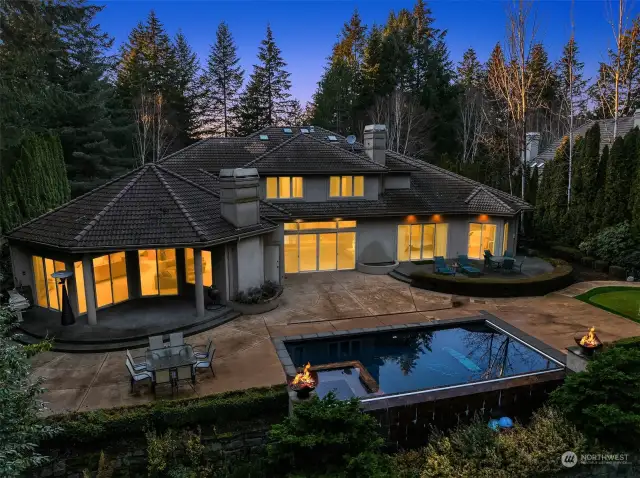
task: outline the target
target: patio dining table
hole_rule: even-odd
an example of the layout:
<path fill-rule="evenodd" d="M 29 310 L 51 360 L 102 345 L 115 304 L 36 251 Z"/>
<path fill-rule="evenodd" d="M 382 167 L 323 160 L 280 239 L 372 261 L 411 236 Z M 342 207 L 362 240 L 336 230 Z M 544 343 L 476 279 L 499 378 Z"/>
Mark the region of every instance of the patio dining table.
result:
<path fill-rule="evenodd" d="M 182 366 L 193 365 L 198 361 L 193 352 L 192 346 L 188 344 L 178 346 L 169 347 L 153 350 L 147 350 L 146 354 L 147 368 L 148 371 L 153 372 L 160 370 L 174 369 Z"/>

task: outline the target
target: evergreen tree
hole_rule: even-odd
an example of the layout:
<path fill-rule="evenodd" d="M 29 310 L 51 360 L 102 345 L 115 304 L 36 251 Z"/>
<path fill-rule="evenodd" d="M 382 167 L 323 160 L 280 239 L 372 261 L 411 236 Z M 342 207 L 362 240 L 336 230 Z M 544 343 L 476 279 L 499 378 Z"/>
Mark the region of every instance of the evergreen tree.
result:
<path fill-rule="evenodd" d="M 548 171 L 545 165 L 545 174 L 550 173 L 549 189 L 547 192 L 549 196 L 547 223 L 549 227 L 553 232 L 554 237 L 564 239 L 566 235 L 567 203 L 567 190 L 568 176 L 567 172 L 568 168 L 568 141 L 565 136 L 563 143 L 558 149 L 552 162 L 552 171 Z"/>
<path fill-rule="evenodd" d="M 465 88 L 482 89 L 485 79 L 485 72 L 482 64 L 478 61 L 476 52 L 473 48 L 469 48 L 463 53 L 463 57 L 457 68 L 457 82 Z"/>
<path fill-rule="evenodd" d="M 286 64 L 282 58 L 280 50 L 275 43 L 271 28 L 267 25 L 266 37 L 261 43 L 258 55 L 259 63 L 255 65 L 248 84 L 239 101 L 239 132 L 246 134 L 266 126 L 283 124 L 286 120 L 291 103 L 289 90 L 291 86 L 289 78 L 290 74 L 285 70 Z"/>
<path fill-rule="evenodd" d="M 243 83 L 244 71 L 239 64 L 240 59 L 237 55 L 237 48 L 227 24 L 223 22 L 218 27 L 216 34 L 216 42 L 212 47 L 209 55 L 205 77 L 205 81 L 207 92 L 206 102 L 207 106 L 206 119 L 206 131 L 210 133 L 221 134 L 226 137 L 230 135 L 232 131 L 237 128 L 236 120 L 238 97 Z"/>
<path fill-rule="evenodd" d="M 579 61 L 579 48 L 573 36 L 563 48 L 563 54 L 558 64 L 557 70 L 557 74 L 562 101 L 562 111 L 567 121 L 570 113 L 573 113 L 574 120 L 585 117 L 587 112 L 587 99 L 586 92 L 588 80 L 584 78 L 584 62 Z"/>
<path fill-rule="evenodd" d="M 174 126 L 176 130 L 176 138 L 173 146 L 177 150 L 187 146 L 193 142 L 201 126 L 201 113 L 200 108 L 204 95 L 203 85 L 199 75 L 199 69 L 197 56 L 192 50 L 183 34 L 178 31 L 174 44 L 174 51 L 176 65 L 169 88 L 170 95 L 169 102 Z"/>
<path fill-rule="evenodd" d="M 611 150 L 607 167 L 607 173 L 605 185 L 605 206 L 603 220 L 603 226 L 611 226 L 622 222 L 629 218 L 629 201 L 632 178 L 630 174 L 634 169 L 634 163 L 636 159 L 637 129 L 635 129 L 626 135 L 625 139 L 618 137 L 614 142 Z"/>
<path fill-rule="evenodd" d="M 608 169 L 609 157 L 609 146 L 606 144 L 599 159 L 596 178 L 596 186 L 593 191 L 596 191 L 594 213 L 594 220 L 591 224 L 589 231 L 592 234 L 604 228 L 604 219 L 606 207 L 606 178 Z"/>

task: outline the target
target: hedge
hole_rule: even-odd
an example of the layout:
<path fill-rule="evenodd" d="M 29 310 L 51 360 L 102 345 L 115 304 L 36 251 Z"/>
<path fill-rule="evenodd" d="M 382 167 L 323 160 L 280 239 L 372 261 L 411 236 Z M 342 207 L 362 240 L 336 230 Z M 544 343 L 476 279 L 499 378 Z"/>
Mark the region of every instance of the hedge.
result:
<path fill-rule="evenodd" d="M 572 261 L 579 262 L 583 256 L 583 253 L 579 249 L 566 246 L 556 245 L 551 247 L 551 250 L 554 256 L 568 261 Z"/>
<path fill-rule="evenodd" d="M 607 261 L 601 260 L 595 260 L 594 263 L 594 269 L 601 272 L 607 272 L 609 268 L 609 264 Z"/>
<path fill-rule="evenodd" d="M 609 345 L 611 346 L 627 348 L 640 349 L 640 336 L 632 336 L 634 337 L 629 337 L 617 340 Z"/>
<path fill-rule="evenodd" d="M 199 426 L 214 426 L 217 433 L 243 428 L 243 424 L 252 427 L 261 424 L 270 424 L 282 421 L 288 415 L 288 396 L 283 385 L 274 387 L 256 388 L 243 391 L 234 391 L 198 398 L 175 400 L 162 400 L 138 406 L 96 410 L 49 417 L 47 421 L 61 430 L 44 445 L 54 447 L 62 445 L 85 444 L 142 436 L 148 428 L 162 431 L 171 428 L 178 429 Z"/>
<path fill-rule="evenodd" d="M 447 276 L 418 271 L 411 274 L 412 286 L 443 293 L 480 297 L 500 297 L 533 296 L 543 295 L 567 287 L 574 282 L 572 266 L 567 265 L 560 265 L 550 272 L 533 277 L 521 278 L 501 278 L 485 277 L 475 278 L 455 276 Z"/>

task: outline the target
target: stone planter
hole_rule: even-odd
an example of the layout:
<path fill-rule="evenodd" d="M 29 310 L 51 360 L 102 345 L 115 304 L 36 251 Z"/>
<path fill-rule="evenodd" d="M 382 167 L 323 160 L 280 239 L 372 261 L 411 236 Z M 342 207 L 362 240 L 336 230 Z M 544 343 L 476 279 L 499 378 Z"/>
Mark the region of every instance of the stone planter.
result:
<path fill-rule="evenodd" d="M 361 263 L 357 263 L 356 270 L 367 274 L 376 275 L 383 275 L 387 274 L 395 269 L 399 264 L 398 260 L 392 263 L 374 264 Z"/>
<path fill-rule="evenodd" d="M 228 306 L 233 310 L 241 313 L 245 315 L 252 315 L 265 313 L 275 309 L 279 306 L 282 294 L 282 290 L 277 295 L 270 299 L 265 302 L 253 304 L 248 304 L 231 301 L 228 302 Z"/>

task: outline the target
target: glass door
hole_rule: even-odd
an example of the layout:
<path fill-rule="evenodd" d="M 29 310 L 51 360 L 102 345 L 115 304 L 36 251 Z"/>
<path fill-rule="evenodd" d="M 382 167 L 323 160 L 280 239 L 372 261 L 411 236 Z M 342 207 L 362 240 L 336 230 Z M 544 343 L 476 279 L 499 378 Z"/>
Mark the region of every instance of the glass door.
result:
<path fill-rule="evenodd" d="M 317 234 L 301 234 L 299 237 L 299 268 L 300 272 L 311 271 L 317 270 Z"/>
<path fill-rule="evenodd" d="M 495 255 L 496 224 L 487 224 L 471 223 L 469 226 L 468 257 L 476 259 L 482 259 L 484 256 L 484 250 L 488 250 Z"/>
<path fill-rule="evenodd" d="M 337 237 L 336 233 L 324 233 L 322 234 L 318 234 L 319 242 L 319 270 L 323 271 L 336 269 L 336 251 Z"/>

